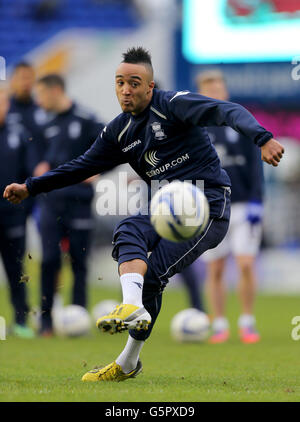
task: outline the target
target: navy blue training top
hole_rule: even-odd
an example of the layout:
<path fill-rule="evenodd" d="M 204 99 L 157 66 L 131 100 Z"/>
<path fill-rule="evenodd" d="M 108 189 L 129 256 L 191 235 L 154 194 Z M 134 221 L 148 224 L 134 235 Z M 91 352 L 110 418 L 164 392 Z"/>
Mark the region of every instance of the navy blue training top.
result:
<path fill-rule="evenodd" d="M 35 156 L 36 164 L 41 161 L 45 150 L 47 146 L 43 136 L 43 128 L 49 119 L 49 114 L 37 105 L 31 97 L 26 101 L 20 100 L 13 96 L 10 100 L 10 108 L 6 119 L 8 124 L 16 126 L 25 127 L 28 133 L 29 138 L 31 142 L 31 146 L 32 152 Z"/>
<path fill-rule="evenodd" d="M 135 116 L 130 113 L 121 113 L 105 127 L 92 146 L 86 153 L 71 161 L 66 163 L 38 178 L 28 178 L 25 183 L 31 195 L 49 191 L 77 183 L 93 175 L 107 171 L 120 164 L 129 163 L 141 178 L 149 184 L 153 180 L 190 180 L 194 182 L 198 180 L 204 180 L 205 192 L 210 203 L 210 216 L 219 216 L 220 204 L 225 196 L 222 187 L 231 185 L 228 175 L 222 168 L 216 151 L 210 140 L 205 126 L 230 126 L 259 146 L 263 145 L 273 137 L 272 133 L 266 131 L 246 109 L 235 103 L 221 101 L 186 91 L 164 91 L 154 89 L 152 100 L 143 112 Z"/>

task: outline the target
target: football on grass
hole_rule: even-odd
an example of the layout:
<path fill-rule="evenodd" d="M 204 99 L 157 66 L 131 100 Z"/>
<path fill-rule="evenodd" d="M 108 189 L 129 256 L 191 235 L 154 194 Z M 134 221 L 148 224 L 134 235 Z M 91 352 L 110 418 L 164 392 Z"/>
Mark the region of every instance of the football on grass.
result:
<path fill-rule="evenodd" d="M 88 312 L 84 307 L 77 305 L 68 305 L 56 311 L 53 315 L 53 325 L 55 333 L 60 336 L 67 337 L 76 337 L 86 335 L 90 332 L 91 326 L 91 320 L 90 316 Z"/>
<path fill-rule="evenodd" d="M 204 341 L 208 338 L 210 331 L 210 321 L 207 315 L 195 308 L 188 308 L 176 314 L 173 318 L 171 322 L 171 334 L 174 340 L 180 342 L 200 342 Z"/>
<path fill-rule="evenodd" d="M 92 315 L 93 319 L 95 322 L 96 323 L 99 318 L 109 314 L 109 313 L 113 311 L 115 307 L 119 305 L 119 302 L 116 301 L 111 299 L 107 299 L 99 302 L 93 307 L 92 311 Z"/>

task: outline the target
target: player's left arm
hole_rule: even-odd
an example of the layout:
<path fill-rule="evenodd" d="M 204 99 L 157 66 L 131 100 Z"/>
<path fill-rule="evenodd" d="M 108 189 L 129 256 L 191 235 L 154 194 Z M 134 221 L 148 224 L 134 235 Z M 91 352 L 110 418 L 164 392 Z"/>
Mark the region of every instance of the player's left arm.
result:
<path fill-rule="evenodd" d="M 191 124 L 195 126 L 230 126 L 242 135 L 251 139 L 255 144 L 261 148 L 261 157 L 263 161 L 274 166 L 277 166 L 284 152 L 283 146 L 273 138 L 273 134 L 261 126 L 250 112 L 240 105 L 232 102 L 222 101 L 197 94 L 184 92 L 169 99 L 169 112 L 176 118 L 185 123 Z"/>

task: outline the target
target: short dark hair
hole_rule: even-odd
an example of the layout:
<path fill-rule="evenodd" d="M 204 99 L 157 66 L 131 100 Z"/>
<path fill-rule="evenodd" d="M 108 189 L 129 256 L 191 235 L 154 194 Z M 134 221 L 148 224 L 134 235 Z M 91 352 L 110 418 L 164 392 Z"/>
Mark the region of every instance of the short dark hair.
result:
<path fill-rule="evenodd" d="M 40 83 L 45 85 L 48 87 L 52 87 L 59 86 L 64 92 L 65 88 L 65 82 L 62 76 L 58 74 L 53 74 L 55 73 L 51 74 L 48 74 L 38 79 L 37 83 Z"/>
<path fill-rule="evenodd" d="M 17 63 L 14 67 L 13 72 L 15 72 L 20 69 L 23 68 L 25 68 L 34 70 L 33 66 L 28 62 L 24 61 L 21 61 Z"/>
<path fill-rule="evenodd" d="M 142 47 L 132 47 L 127 50 L 126 53 L 123 53 L 123 63 L 138 64 L 146 64 L 150 66 L 152 72 L 154 71 L 153 70 L 150 52 L 148 51 Z"/>

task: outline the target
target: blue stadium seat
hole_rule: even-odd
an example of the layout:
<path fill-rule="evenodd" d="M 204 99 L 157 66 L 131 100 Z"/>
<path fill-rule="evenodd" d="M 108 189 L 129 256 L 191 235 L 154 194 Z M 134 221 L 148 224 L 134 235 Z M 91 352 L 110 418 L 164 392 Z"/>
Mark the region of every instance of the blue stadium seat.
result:
<path fill-rule="evenodd" d="M 13 64 L 21 59 L 23 55 L 61 30 L 74 27 L 85 28 L 110 29 L 117 28 L 115 29 L 134 28 L 139 24 L 136 19 L 136 14 L 132 5 L 128 2 L 97 2 L 93 0 L 66 0 L 62 1 L 56 13 L 51 14 L 49 18 L 37 19 L 35 12 L 37 5 L 42 2 L 39 0 L 18 0 L 18 2 L 0 2 L 0 14 L 1 18 L 0 27 L 0 35 L 1 55 L 4 56 L 8 65 Z"/>

